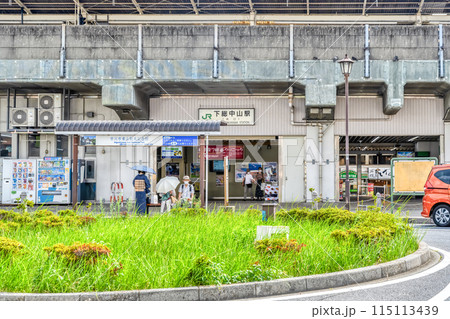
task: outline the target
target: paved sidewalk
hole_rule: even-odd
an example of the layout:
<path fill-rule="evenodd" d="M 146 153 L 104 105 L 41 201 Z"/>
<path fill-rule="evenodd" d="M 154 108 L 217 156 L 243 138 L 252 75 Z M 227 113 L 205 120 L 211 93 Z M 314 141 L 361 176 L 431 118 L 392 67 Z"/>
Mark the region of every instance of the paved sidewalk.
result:
<path fill-rule="evenodd" d="M 398 208 L 401 209 L 401 215 L 411 217 L 409 218 L 428 220 L 421 216 L 422 206 L 422 198 L 412 198 L 408 200 L 402 199 L 398 199 L 392 204 L 386 201 L 386 205 L 383 209 L 390 212 L 392 211 L 396 212 Z M 245 210 L 250 207 L 258 209 L 262 209 L 262 205 L 267 202 L 261 201 L 252 201 L 231 201 L 229 205 L 231 206 L 235 206 L 236 211 Z M 279 205 L 279 208 L 286 208 L 288 209 L 296 207 L 312 207 L 312 203 L 285 203 Z M 71 208 L 71 205 L 46 205 L 47 208 L 55 212 L 64 209 Z M 346 205 L 342 202 L 337 202 L 333 203 L 319 203 L 319 207 L 326 206 L 336 206 L 342 208 Z M 213 209 L 223 205 L 223 201 L 210 201 L 208 205 L 209 209 Z M 101 213 L 100 205 L 97 203 L 93 203 L 91 210 L 94 213 Z M 103 204 L 103 213 L 110 216 L 111 212 L 109 204 Z M 160 211 L 160 207 L 154 207 L 149 210 L 152 215 Z M 357 204 L 356 201 L 351 202 L 351 211 L 355 211 L 357 208 Z M 0 209 L 9 209 L 15 207 L 13 206 L 0 205 Z M 373 205 L 373 201 L 363 201 L 363 205 Z M 39 204 L 29 210 L 33 211 L 40 208 Z M 125 203 L 121 211 L 127 211 Z M 86 209 L 84 204 L 82 209 Z"/>

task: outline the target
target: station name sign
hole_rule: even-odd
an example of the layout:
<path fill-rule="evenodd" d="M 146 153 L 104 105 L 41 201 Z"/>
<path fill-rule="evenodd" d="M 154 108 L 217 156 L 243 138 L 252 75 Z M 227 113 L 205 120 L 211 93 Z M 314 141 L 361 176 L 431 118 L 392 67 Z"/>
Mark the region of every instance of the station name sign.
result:
<path fill-rule="evenodd" d="M 199 116 L 198 116 L 199 120 L 210 120 L 221 121 L 226 123 L 231 126 L 237 126 L 254 125 L 255 121 L 255 108 L 236 108 L 228 109 L 220 108 L 216 109 L 208 108 L 198 108 Z"/>

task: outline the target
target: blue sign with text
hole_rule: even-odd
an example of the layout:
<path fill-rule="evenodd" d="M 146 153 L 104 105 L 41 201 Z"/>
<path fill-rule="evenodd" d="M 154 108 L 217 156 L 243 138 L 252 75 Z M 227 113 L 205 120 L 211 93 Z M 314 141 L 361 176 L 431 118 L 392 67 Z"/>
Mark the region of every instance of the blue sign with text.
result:
<path fill-rule="evenodd" d="M 196 136 L 163 136 L 163 146 L 198 146 L 198 137 Z"/>

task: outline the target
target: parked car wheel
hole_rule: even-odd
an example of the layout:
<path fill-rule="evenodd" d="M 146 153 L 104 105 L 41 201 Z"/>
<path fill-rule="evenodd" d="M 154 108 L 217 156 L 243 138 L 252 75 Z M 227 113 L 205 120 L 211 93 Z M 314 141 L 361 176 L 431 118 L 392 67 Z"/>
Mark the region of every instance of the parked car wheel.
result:
<path fill-rule="evenodd" d="M 449 206 L 444 204 L 440 204 L 434 209 L 432 218 L 435 224 L 440 227 L 446 227 L 450 225 L 450 208 Z"/>

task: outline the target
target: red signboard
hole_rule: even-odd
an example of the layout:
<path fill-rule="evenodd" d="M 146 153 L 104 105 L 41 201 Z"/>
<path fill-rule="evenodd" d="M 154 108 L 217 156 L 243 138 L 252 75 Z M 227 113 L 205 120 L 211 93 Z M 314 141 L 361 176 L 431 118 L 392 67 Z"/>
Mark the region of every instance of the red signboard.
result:
<path fill-rule="evenodd" d="M 244 146 L 240 145 L 234 146 L 227 146 L 209 145 L 208 148 L 208 159 L 211 160 L 220 160 L 227 156 L 228 156 L 229 159 L 242 160 L 244 159 Z"/>

